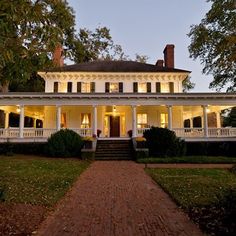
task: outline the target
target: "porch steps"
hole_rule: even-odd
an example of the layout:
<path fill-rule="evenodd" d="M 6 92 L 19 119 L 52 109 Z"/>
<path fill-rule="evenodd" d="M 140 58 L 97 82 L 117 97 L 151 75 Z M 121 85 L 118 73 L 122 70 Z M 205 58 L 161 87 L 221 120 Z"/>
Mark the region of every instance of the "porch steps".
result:
<path fill-rule="evenodd" d="M 97 160 L 131 160 L 132 158 L 132 148 L 130 140 L 98 140 L 97 143 L 95 158 Z"/>

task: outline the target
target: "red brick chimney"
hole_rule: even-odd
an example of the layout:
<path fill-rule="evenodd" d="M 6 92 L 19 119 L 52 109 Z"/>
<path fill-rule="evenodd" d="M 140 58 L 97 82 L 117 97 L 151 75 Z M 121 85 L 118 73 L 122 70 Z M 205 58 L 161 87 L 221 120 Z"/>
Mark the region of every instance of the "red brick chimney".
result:
<path fill-rule="evenodd" d="M 170 44 L 166 45 L 166 46 L 163 52 L 164 53 L 164 57 L 165 67 L 170 68 L 174 68 L 174 48 L 175 46 L 171 44 Z"/>
<path fill-rule="evenodd" d="M 156 66 L 161 67 L 163 67 L 164 63 L 164 60 L 162 60 L 158 59 L 156 63 Z"/>
<path fill-rule="evenodd" d="M 63 49 L 61 45 L 59 44 L 58 44 L 55 49 L 54 53 L 53 54 L 53 64 L 58 67 L 60 67 L 64 66 L 63 51 Z"/>

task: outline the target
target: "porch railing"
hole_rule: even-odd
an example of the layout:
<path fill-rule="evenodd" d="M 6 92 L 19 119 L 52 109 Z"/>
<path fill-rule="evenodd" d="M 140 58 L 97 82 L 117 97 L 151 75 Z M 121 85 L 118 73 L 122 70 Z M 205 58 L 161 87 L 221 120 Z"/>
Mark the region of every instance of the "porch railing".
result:
<path fill-rule="evenodd" d="M 56 129 L 37 128 L 24 128 L 23 131 L 23 137 L 26 138 L 47 138 L 57 131 Z M 20 134 L 19 128 L 9 128 L 5 129 L 0 129 L 0 138 L 19 138 Z M 81 136 L 92 136 L 92 129 L 72 129 Z"/>

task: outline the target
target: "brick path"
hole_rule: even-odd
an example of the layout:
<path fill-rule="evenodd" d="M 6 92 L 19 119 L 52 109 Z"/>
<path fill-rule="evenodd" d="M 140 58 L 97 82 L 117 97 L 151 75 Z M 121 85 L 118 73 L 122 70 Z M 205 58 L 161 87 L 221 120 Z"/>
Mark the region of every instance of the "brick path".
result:
<path fill-rule="evenodd" d="M 149 168 L 184 168 L 193 169 L 197 168 L 212 169 L 228 169 L 233 167 L 233 164 L 183 164 L 177 163 L 179 164 L 147 164 L 146 167 Z M 145 164 L 139 164 L 142 165 L 144 168 L 145 166 Z"/>
<path fill-rule="evenodd" d="M 130 161 L 96 161 L 82 174 L 72 189 L 63 200 L 58 205 L 56 210 L 41 226 L 37 235 L 62 236 L 66 235 L 113 236 L 124 236 L 128 235 L 135 236 L 144 235 L 171 236 L 178 235 L 185 236 L 189 235 L 193 236 L 202 235 L 200 231 L 188 218 L 170 199 L 152 180 L 151 178 L 146 175 L 141 165 L 135 163 Z"/>

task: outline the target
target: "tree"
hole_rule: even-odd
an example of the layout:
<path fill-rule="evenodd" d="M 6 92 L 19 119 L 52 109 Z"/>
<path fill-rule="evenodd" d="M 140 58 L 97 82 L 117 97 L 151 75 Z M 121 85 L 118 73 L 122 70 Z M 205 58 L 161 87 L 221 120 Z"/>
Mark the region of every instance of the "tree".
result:
<path fill-rule="evenodd" d="M 223 111 L 222 116 L 223 114 L 223 125 L 224 127 L 229 126 L 236 127 L 236 107 L 232 107 L 234 108 L 228 109 Z"/>
<path fill-rule="evenodd" d="M 195 87 L 195 83 L 191 82 L 189 75 L 183 82 L 182 84 L 183 88 L 183 92 L 186 92 L 194 88 Z"/>
<path fill-rule="evenodd" d="M 235 0 L 207 0 L 207 2 L 212 2 L 211 8 L 199 25 L 192 25 L 190 32 L 188 35 L 191 39 L 191 43 L 189 47 L 190 57 L 195 58 L 193 59 L 199 58 L 201 62 L 204 66 L 203 73 L 212 74 L 214 79 L 210 84 L 210 88 L 215 88 L 219 90 L 227 86 L 227 91 L 236 91 L 236 4 Z"/>
<path fill-rule="evenodd" d="M 12 0 L 0 0 L 0 7 L 0 80 L 2 91 L 8 91 L 9 84 L 16 79 L 20 81 L 25 81 L 30 78 L 32 72 L 36 71 L 46 66 L 51 64 L 52 53 L 59 42 L 64 47 L 67 54 L 71 53 L 72 45 L 74 41 L 74 35 L 75 31 L 74 26 L 74 17 L 72 8 L 69 7 L 66 0 L 60 0 L 56 1 L 52 0 L 20 0 L 16 1 Z"/>

